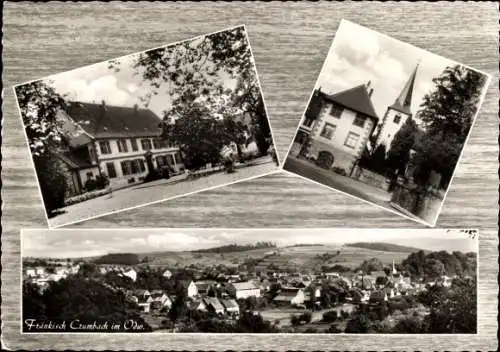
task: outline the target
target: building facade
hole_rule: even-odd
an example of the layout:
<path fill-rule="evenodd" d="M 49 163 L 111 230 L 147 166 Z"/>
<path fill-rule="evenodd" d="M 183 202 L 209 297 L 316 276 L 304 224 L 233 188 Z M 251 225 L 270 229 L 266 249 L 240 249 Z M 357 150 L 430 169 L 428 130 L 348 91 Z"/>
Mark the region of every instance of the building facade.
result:
<path fill-rule="evenodd" d="M 321 94 L 321 102 L 320 107 L 315 109 L 317 113 L 317 119 L 312 120 L 305 119 L 303 124 L 311 122 L 310 143 L 306 157 L 314 159 L 318 165 L 326 169 L 339 168 L 344 170 L 349 175 L 355 163 L 360 157 L 375 127 L 379 122 L 370 98 L 373 91 L 369 85 L 360 85 L 348 90 L 331 95 Z"/>
<path fill-rule="evenodd" d="M 396 134 L 409 118 L 412 118 L 412 113 L 411 108 L 412 98 L 418 67 L 418 63 L 400 94 L 392 105 L 387 108 L 381 123 L 377 128 L 376 137 L 376 146 L 385 145 L 387 152 L 390 148 L 393 140 Z"/>
<path fill-rule="evenodd" d="M 108 177 L 112 189 L 122 188 L 142 182 L 148 173 L 150 167 L 157 169 L 167 167 L 171 173 L 179 173 L 184 171 L 183 161 L 178 148 L 161 138 L 160 118 L 148 109 L 140 109 L 137 105 L 133 107 L 126 107 L 108 106 L 104 101 L 100 104 L 73 102 L 68 102 L 64 110 L 59 111 L 57 118 L 61 122 L 64 135 L 68 145 L 68 149 L 57 154 L 66 165 L 69 171 L 70 189 L 72 193 L 77 194 L 82 193 L 88 180 L 94 179 L 100 175 Z"/>

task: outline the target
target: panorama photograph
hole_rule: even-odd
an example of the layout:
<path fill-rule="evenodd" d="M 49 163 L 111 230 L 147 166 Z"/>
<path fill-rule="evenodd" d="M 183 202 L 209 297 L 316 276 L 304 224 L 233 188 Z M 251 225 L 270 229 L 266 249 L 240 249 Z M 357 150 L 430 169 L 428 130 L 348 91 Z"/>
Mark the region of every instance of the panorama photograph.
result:
<path fill-rule="evenodd" d="M 339 229 L 26 229 L 21 232 L 22 270 L 22 333 L 56 332 L 61 333 L 111 333 L 116 332 L 199 333 L 428 334 L 477 334 L 477 278 L 478 232 L 474 230 L 440 229 Z"/>
<path fill-rule="evenodd" d="M 279 163 L 247 33 L 244 25 L 91 65 L 15 86 L 14 89 L 49 226 L 53 228 L 124 210 L 205 190 L 265 175 L 279 170 Z"/>

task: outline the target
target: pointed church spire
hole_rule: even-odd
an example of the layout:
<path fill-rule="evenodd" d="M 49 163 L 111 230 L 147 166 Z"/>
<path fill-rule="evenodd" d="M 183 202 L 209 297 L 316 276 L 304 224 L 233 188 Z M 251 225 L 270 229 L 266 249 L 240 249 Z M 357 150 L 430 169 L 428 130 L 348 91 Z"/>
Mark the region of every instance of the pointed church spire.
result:
<path fill-rule="evenodd" d="M 420 64 L 420 61 L 419 61 L 410 77 L 400 94 L 391 107 L 397 110 L 411 115 L 411 106 L 412 98 L 415 82 L 417 71 Z"/>
<path fill-rule="evenodd" d="M 393 258 L 393 263 L 392 268 L 393 266 L 392 271 L 392 273 L 395 274 L 397 273 L 397 271 L 395 267 L 395 263 Z"/>

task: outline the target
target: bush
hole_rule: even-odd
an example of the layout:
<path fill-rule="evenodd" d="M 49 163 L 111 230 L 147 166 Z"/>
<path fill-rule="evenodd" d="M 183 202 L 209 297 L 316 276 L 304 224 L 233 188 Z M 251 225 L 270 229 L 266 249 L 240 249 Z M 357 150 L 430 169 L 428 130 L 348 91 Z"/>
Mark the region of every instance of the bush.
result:
<path fill-rule="evenodd" d="M 64 205 L 67 206 L 78 203 L 83 201 L 101 196 L 107 194 L 109 191 L 106 189 L 102 189 L 104 190 L 99 190 L 82 194 L 80 195 L 69 198 L 64 201 Z"/>
<path fill-rule="evenodd" d="M 334 172 L 343 176 L 346 176 L 347 174 L 347 173 L 343 168 L 337 167 L 333 167 L 333 169 L 332 169 Z"/>
<path fill-rule="evenodd" d="M 300 325 L 300 321 L 299 316 L 297 316 L 294 314 L 292 314 L 290 318 L 290 319 L 292 326 L 295 326 Z"/>
<path fill-rule="evenodd" d="M 64 203 L 67 186 L 65 175 L 64 175 L 62 162 L 52 156 L 46 157 L 35 157 L 33 158 L 36 171 L 37 171 L 37 175 L 45 208 L 49 217 L 53 215 L 54 210 L 58 209 L 64 206 Z"/>
<path fill-rule="evenodd" d="M 325 312 L 323 315 L 323 321 L 327 322 L 329 323 L 334 322 L 337 320 L 338 316 L 336 311 L 332 310 L 332 311 Z"/>
<path fill-rule="evenodd" d="M 109 180 L 107 176 L 103 175 L 98 175 L 95 180 L 95 184 L 97 189 L 102 189 L 106 188 L 109 184 Z"/>
<path fill-rule="evenodd" d="M 340 311 L 342 312 L 340 312 L 343 319 L 347 319 L 349 317 L 349 313 L 343 310 Z"/>
<path fill-rule="evenodd" d="M 329 333 L 342 333 L 342 329 L 341 331 L 335 324 L 332 324 L 327 331 Z"/>

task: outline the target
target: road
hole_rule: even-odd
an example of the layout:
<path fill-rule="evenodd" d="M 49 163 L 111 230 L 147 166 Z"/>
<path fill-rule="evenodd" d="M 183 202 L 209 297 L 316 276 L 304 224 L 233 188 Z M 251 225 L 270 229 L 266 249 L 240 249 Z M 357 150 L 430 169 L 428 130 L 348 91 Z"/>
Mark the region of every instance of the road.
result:
<path fill-rule="evenodd" d="M 279 320 L 279 326 L 290 326 L 291 324 L 290 318 L 292 314 L 296 315 L 300 315 L 308 311 L 304 309 L 290 308 L 276 308 L 272 309 L 263 310 L 259 312 L 265 320 L 272 322 Z M 325 312 L 335 309 L 333 308 L 329 308 L 311 312 L 312 316 L 311 323 L 317 322 L 321 321 Z"/>
<path fill-rule="evenodd" d="M 119 190 L 113 191 L 111 195 L 106 195 L 62 208 L 62 213 L 48 220 L 51 227 L 60 226 L 115 212 L 119 210 L 123 210 L 160 201 L 194 192 L 198 192 L 209 188 L 228 184 L 254 177 L 261 176 L 279 170 L 270 157 L 263 157 L 255 160 L 253 165 L 238 168 L 234 173 L 228 174 L 223 172 L 191 180 L 185 180 L 179 177 L 166 180 L 164 179 Z"/>
<path fill-rule="evenodd" d="M 317 182 L 343 192 L 390 209 L 392 209 L 390 203 L 390 193 L 386 191 L 353 179 L 349 177 L 340 175 L 332 171 L 321 168 L 309 161 L 291 156 L 289 156 L 284 165 L 284 169 L 288 171 L 299 175 Z"/>

